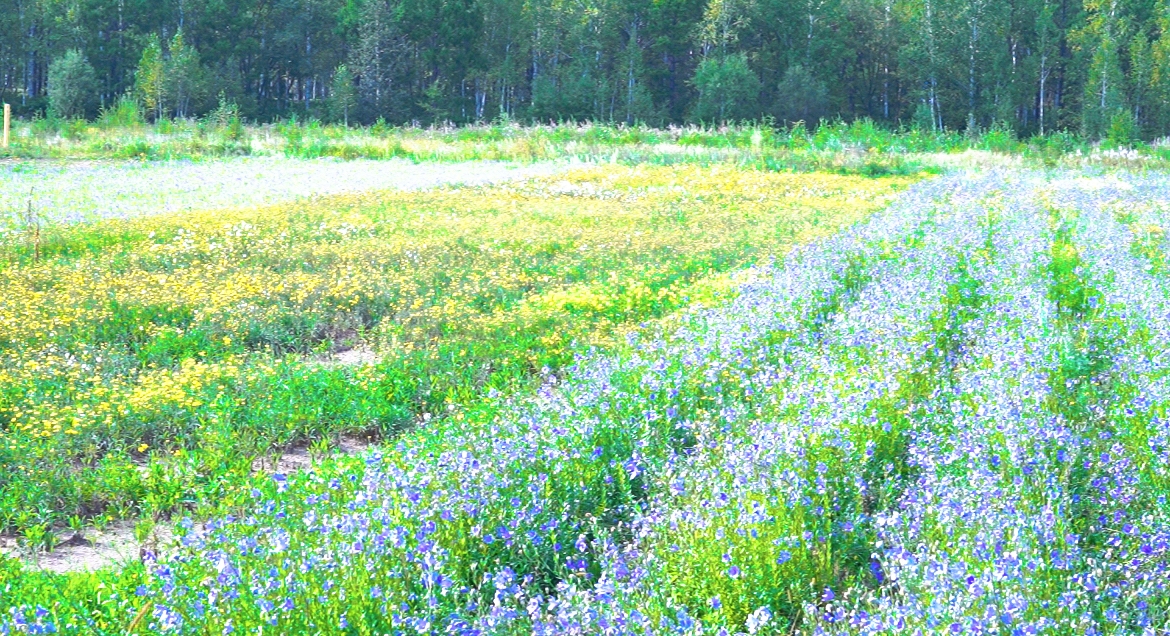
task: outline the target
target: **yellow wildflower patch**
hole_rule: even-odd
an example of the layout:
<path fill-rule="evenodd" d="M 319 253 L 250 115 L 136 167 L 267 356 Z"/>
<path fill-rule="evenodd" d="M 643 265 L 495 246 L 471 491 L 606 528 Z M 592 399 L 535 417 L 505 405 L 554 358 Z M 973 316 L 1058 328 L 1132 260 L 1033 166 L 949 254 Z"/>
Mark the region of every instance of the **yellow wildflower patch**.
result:
<path fill-rule="evenodd" d="M 10 245 L 0 256 L 0 462 L 29 465 L 22 478 L 0 483 L 0 506 L 33 506 L 13 493 L 31 487 L 64 514 L 91 513 L 121 496 L 117 480 L 105 476 L 100 486 L 72 489 L 36 472 L 88 479 L 85 468 L 113 454 L 161 450 L 150 461 L 172 461 L 174 449 L 238 454 L 353 429 L 389 433 L 397 426 L 475 395 L 486 385 L 503 388 L 569 361 L 579 346 L 604 344 L 627 328 L 724 293 L 733 286 L 731 273 L 784 255 L 791 246 L 834 232 L 883 206 L 914 179 L 770 173 L 727 166 L 587 167 L 547 178 L 498 186 L 346 195 L 264 207 L 166 215 L 53 228 L 35 256 L 29 245 Z M 330 361 L 350 348 L 369 352 L 355 366 Z M 199 470 L 226 470 L 224 461 L 206 456 Z"/>

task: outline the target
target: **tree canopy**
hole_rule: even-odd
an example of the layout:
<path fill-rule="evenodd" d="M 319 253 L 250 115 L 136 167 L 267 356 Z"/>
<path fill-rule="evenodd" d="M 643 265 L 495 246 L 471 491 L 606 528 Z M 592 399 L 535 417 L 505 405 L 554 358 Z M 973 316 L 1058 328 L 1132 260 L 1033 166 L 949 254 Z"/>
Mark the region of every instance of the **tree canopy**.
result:
<path fill-rule="evenodd" d="M 153 118 L 200 116 L 217 108 L 221 96 L 238 105 L 242 116 L 261 121 L 295 116 L 398 123 L 471 122 L 504 117 L 519 121 L 592 120 L 659 125 L 773 117 L 781 122 L 864 117 L 890 125 L 965 130 L 1003 126 L 1023 135 L 1060 129 L 1100 136 L 1122 125 L 1144 139 L 1170 135 L 1170 0 L 551 0 L 9 0 L 15 4 L 0 13 L 0 96 L 23 114 L 47 113 L 54 91 L 52 78 L 74 77 L 93 99 L 80 99 L 71 86 L 60 86 L 58 114 L 91 112 L 131 94 Z"/>

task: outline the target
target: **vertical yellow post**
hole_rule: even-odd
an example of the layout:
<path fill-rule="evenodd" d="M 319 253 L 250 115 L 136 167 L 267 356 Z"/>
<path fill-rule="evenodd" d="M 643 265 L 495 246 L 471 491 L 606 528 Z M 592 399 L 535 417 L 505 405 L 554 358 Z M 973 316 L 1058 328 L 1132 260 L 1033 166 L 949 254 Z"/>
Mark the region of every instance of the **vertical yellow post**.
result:
<path fill-rule="evenodd" d="M 9 137 L 11 113 L 11 106 L 6 103 L 3 106 L 3 126 L 2 145 L 5 149 L 9 147 Z"/>

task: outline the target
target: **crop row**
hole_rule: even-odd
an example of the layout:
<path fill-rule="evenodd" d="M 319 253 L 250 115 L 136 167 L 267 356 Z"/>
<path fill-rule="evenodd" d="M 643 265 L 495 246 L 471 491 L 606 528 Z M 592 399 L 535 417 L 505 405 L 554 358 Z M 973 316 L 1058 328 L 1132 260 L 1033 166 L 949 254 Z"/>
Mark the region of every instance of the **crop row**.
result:
<path fill-rule="evenodd" d="M 519 634 L 764 633 L 1155 633 L 1170 623 L 1170 510 L 1167 506 L 1167 361 L 1170 279 L 1158 268 L 1147 230 L 1161 213 L 1118 214 L 1125 191 L 1096 191 L 1039 176 L 991 174 L 920 183 L 885 212 L 758 271 L 726 306 L 692 312 L 663 336 L 634 337 L 609 352 L 582 356 L 529 397 L 498 397 L 428 426 L 373 455 L 324 463 L 312 472 L 274 476 L 254 488 L 246 513 L 184 524 L 182 546 L 173 554 L 149 554 L 144 569 L 108 579 L 100 600 L 29 579 L 12 589 L 19 603 L 0 628 L 191 633 L 255 632 Z"/>

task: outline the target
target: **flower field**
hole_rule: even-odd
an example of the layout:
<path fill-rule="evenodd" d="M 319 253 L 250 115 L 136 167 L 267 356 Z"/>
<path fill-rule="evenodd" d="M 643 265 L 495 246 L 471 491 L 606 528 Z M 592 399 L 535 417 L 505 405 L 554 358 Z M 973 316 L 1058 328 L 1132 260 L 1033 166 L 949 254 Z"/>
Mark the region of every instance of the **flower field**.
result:
<path fill-rule="evenodd" d="M 0 416 L 5 424 L 0 435 L 0 532 L 14 533 L 33 546 L 52 544 L 54 527 L 120 518 L 159 517 L 211 503 L 233 505 L 256 460 L 305 443 L 325 451 L 343 432 L 390 440 L 404 427 L 457 412 L 489 391 L 510 393 L 564 367 L 578 350 L 612 341 L 626 331 L 689 304 L 714 299 L 732 288 L 730 274 L 865 217 L 912 180 L 766 174 L 729 168 L 585 168 L 554 177 L 494 186 L 364 193 L 249 207 L 48 225 L 36 234 L 16 225 L 0 259 Z"/>
<path fill-rule="evenodd" d="M 488 187 L 354 195 L 257 209 L 155 216 L 56 228 L 36 256 L 27 243 L 9 249 L 0 278 L 0 333 L 3 337 L 1 527 L 37 542 L 62 520 L 125 516 L 177 520 L 180 544 L 124 569 L 60 576 L 0 560 L 0 633 L 575 634 L 1160 634 L 1170 627 L 1170 270 L 1164 229 L 1170 221 L 1170 180 L 1160 176 L 980 171 L 921 181 L 765 173 L 723 166 L 607 167 Z M 309 472 L 262 474 L 251 469 L 254 456 L 345 432 L 373 434 L 386 443 L 367 453 L 323 459 Z M 377 362 L 338 366 L 329 357 L 358 346 L 375 354 Z"/>

